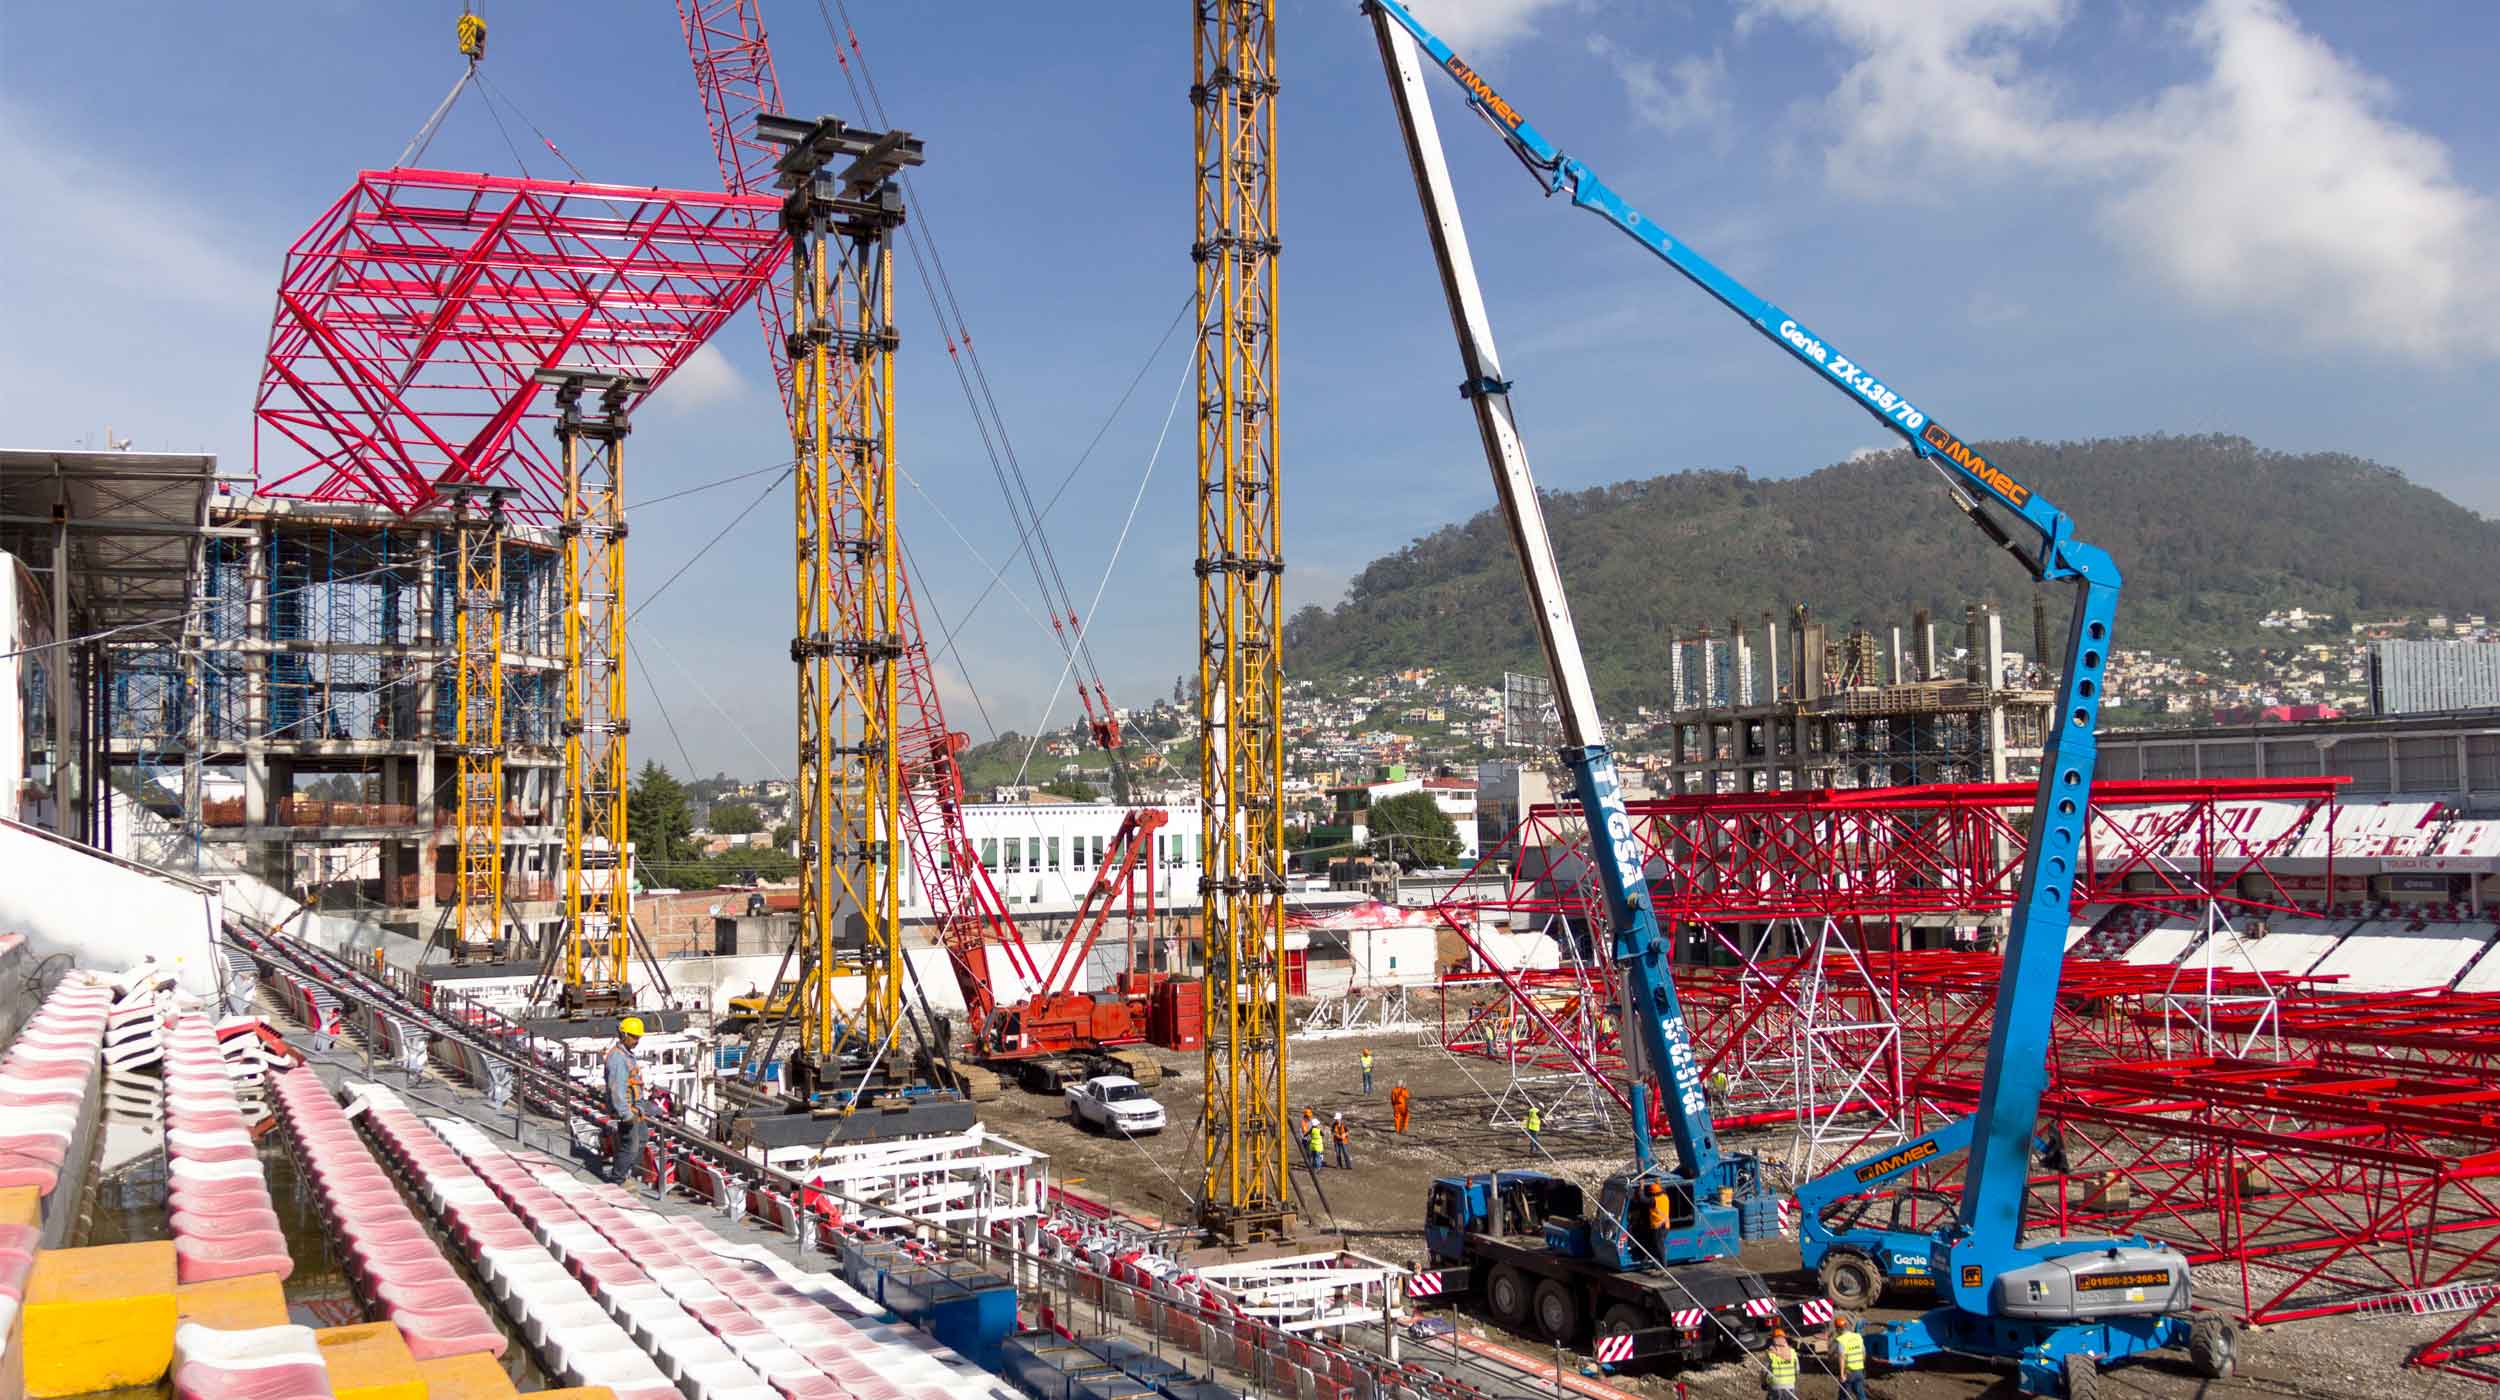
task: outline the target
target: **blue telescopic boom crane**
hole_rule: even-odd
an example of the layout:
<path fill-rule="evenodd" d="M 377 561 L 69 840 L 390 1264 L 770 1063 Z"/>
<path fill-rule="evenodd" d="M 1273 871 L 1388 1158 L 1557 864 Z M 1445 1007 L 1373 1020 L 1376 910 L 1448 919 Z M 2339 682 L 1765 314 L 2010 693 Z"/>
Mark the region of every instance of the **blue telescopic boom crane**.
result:
<path fill-rule="evenodd" d="M 2030 841 L 2008 937 L 1957 1218 L 1933 1241 L 1932 1258 L 1948 1304 L 1880 1338 L 1877 1351 L 1899 1364 L 1947 1348 L 2021 1358 L 2025 1387 L 2038 1393 L 2091 1389 L 2097 1362 L 2188 1341 L 2201 1363 L 2228 1367 L 2229 1332 L 2187 1322 L 2191 1296 L 2184 1260 L 2142 1239 L 2023 1241 L 2023 1214 L 2035 1126 L 2047 1079 L 2048 1041 L 2097 753 L 2095 729 L 2121 578 L 2108 553 L 2076 538 L 2070 518 L 1836 346 L 1669 234 L 1535 129 L 1515 107 L 1396 0 L 1369 0 L 1384 45 L 1409 40 L 1464 89 L 1469 106 L 1495 130 L 1544 189 L 1607 220 L 1858 404 L 1944 475 L 1956 506 L 2040 582 L 2072 582 L 2076 594 L 2057 700 L 2043 749 Z M 1597 763 L 1575 765 L 1607 888 L 1621 958 L 1626 929 L 1646 930 L 1657 959 L 1626 991 L 1672 1013 L 1675 1000 L 1655 919 L 1636 883 L 1626 910 L 1614 910 L 1618 882 L 1638 875 L 1641 866 L 1603 858 L 1622 812 L 1601 743 Z M 1491 452 L 1508 413 L 1497 371 L 1471 362 L 1469 391 Z M 1667 1095 L 1672 1122 L 1691 1068 L 1680 1020 L 1635 1016 L 1645 1037 L 1685 1056 Z M 1561 698 L 1565 674 L 1551 621 L 1555 604 L 1539 596 L 1546 646 Z M 1534 589 L 1539 569 L 1515 506 L 1511 518 Z M 1526 480 L 1523 460 L 1504 486 L 1506 507 Z M 1471 340 L 1467 314 L 1451 288 L 1463 349 Z M 1451 282 L 1445 232 L 1435 227 L 1446 283 Z M 1531 487 L 1524 516 L 1542 533 Z M 1994 515 L 1998 509 L 2020 522 L 2021 539 Z"/>

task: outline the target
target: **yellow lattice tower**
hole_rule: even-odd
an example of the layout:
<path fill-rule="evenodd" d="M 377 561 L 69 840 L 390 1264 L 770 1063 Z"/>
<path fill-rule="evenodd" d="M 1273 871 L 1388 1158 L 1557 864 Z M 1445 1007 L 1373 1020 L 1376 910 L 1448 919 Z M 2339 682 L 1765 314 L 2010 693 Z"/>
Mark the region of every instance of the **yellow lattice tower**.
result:
<path fill-rule="evenodd" d="M 453 583 L 455 812 L 457 837 L 453 956 L 492 956 L 504 929 L 503 773 L 502 556 L 504 486 L 455 485 L 446 489 L 455 506 Z"/>
<path fill-rule="evenodd" d="M 1207 972 L 1205 1062 L 1207 1109 L 1201 1224 L 1217 1236 L 1244 1241 L 1284 1233 L 1287 1220 L 1285 993 L 1282 971 L 1283 902 L 1282 773 L 1276 307 L 1278 232 L 1273 157 L 1276 81 L 1273 0 L 1197 0 L 1192 101 L 1195 108 L 1198 440 L 1199 722 L 1205 860 L 1202 881 Z"/>
<path fill-rule="evenodd" d="M 631 886 L 627 852 L 628 718 L 625 671 L 624 552 L 626 529 L 620 492 L 622 446 L 631 429 L 626 404 L 645 387 L 642 379 L 610 373 L 561 369 L 542 372 L 541 378 L 555 385 L 565 495 L 560 525 L 564 554 L 566 910 L 563 998 L 571 1009 L 624 1010 L 629 1003 L 628 959 Z"/>
<path fill-rule="evenodd" d="M 789 1083 L 802 1096 L 833 1087 L 846 1043 L 867 1050 L 886 1065 L 902 1021 L 901 866 L 903 859 L 898 677 L 903 559 L 896 524 L 892 363 L 892 238 L 904 215 L 896 172 L 920 162 L 919 145 L 905 133 L 859 132 L 830 117 L 809 126 L 768 116 L 759 129 L 793 148 L 781 163 L 784 187 L 809 191 L 785 207 L 792 244 L 792 304 L 798 314 L 791 347 L 796 541 L 795 605 L 799 756 L 795 787 L 800 861 L 801 1025 Z M 838 948 L 854 943 L 865 977 L 864 1001 L 848 1020 L 833 999 Z"/>

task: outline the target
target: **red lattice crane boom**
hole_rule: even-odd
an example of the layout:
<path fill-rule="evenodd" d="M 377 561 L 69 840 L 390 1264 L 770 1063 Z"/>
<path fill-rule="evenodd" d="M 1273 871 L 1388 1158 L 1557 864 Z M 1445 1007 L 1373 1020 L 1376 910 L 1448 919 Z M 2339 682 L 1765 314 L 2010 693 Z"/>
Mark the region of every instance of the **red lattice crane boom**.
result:
<path fill-rule="evenodd" d="M 946 724 L 908 573 L 899 590 L 901 654 L 897 666 L 905 829 L 914 876 L 929 902 L 966 1003 L 976 1041 L 999 1003 L 989 972 L 987 946 L 1001 946 L 1015 975 L 1046 993 L 1060 972 L 1044 977 L 966 834 L 960 809 L 964 791 L 956 757 L 968 740 Z M 759 0 L 677 0 L 677 7 L 724 186 L 732 194 L 775 194 L 780 149 L 756 135 L 757 115 L 785 110 Z M 768 281 L 756 302 L 768 354 L 787 407 L 790 317 L 784 289 Z M 1117 751 L 1119 728 L 1097 678 L 1084 705 L 1089 730 L 1100 747 Z M 1083 959 L 1066 960 L 1066 979 L 1072 980 Z M 948 335 L 949 352 L 955 355 L 957 334 Z"/>

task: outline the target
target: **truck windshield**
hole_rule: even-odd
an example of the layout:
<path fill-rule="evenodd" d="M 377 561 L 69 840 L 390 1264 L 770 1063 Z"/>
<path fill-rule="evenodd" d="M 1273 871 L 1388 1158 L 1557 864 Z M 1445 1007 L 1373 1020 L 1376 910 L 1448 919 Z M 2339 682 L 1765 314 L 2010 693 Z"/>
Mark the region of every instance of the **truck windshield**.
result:
<path fill-rule="evenodd" d="M 1136 1085 L 1105 1086 L 1102 1092 L 1102 1098 L 1107 1102 L 1121 1102 L 1145 1097 L 1142 1088 Z"/>

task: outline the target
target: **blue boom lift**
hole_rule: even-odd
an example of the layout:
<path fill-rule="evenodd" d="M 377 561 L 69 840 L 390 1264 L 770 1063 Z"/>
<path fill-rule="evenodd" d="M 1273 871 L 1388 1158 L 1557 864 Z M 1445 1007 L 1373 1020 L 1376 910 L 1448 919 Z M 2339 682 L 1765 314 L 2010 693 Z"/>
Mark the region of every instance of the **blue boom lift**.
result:
<path fill-rule="evenodd" d="M 1431 1185 L 1426 1208 L 1427 1246 L 1442 1295 L 1479 1291 L 1491 1315 L 1506 1326 L 1577 1346 L 1595 1332 L 1599 1357 L 1612 1362 L 1704 1357 L 1730 1344 L 1750 1347 L 1764 1339 L 1779 1310 L 1760 1277 L 1734 1261 L 1744 1241 L 1776 1234 L 1779 1195 L 1766 1187 L 1757 1157 L 1720 1150 L 1671 972 L 1671 945 L 1656 916 L 1642 849 L 1634 837 L 1526 457 L 1519 438 L 1419 70 L 1397 59 L 1401 36 L 1382 19 L 1379 36 L 1465 367 L 1461 393 L 1470 401 L 1527 584 L 1554 689 L 1568 768 L 1591 830 L 1590 851 L 1602 888 L 1611 957 L 1621 976 L 1635 1161 L 1606 1178 L 1591 1211 L 1578 1184 L 1546 1172 L 1508 1171 L 1440 1179 Z M 1660 1161 L 1651 1133 L 1651 1078 L 1658 1090 L 1657 1112 L 1673 1138 L 1673 1162 Z"/>
<path fill-rule="evenodd" d="M 1630 1000 L 1647 1013 L 1630 1016 L 1654 1047 L 1663 1039 L 1662 1079 L 1687 1174 L 1707 1163 L 1692 1147 L 1714 1149 L 1653 915 L 1645 899 L 1608 757 L 1599 743 L 1578 651 L 1506 404 L 1428 107 L 1422 99 L 1417 47 L 1465 90 L 1469 101 L 1546 191 L 1606 219 L 1855 401 L 1944 475 L 1954 504 L 2037 580 L 2073 582 L 2076 594 L 2058 696 L 2045 742 L 2031 828 L 1974 1118 L 1939 1133 L 1970 1132 L 1961 1200 L 1951 1223 L 1923 1241 L 1942 1296 L 1939 1307 L 1871 1338 L 1873 1354 L 1895 1366 L 1947 1351 L 2015 1360 L 2026 1392 L 2092 1400 L 2100 1363 L 2183 1345 L 2207 1374 L 2227 1374 L 2233 1340 L 2225 1319 L 2194 1315 L 2187 1263 L 2175 1252 L 2143 1238 L 2026 1240 L 2023 1215 L 2064 944 L 2096 756 L 2095 727 L 2121 577 L 2108 553 L 2075 537 L 2071 519 L 1847 354 L 1671 236 L 1533 128 L 1511 103 L 1395 0 L 1369 2 L 1469 370 L 1467 383 L 1526 566 L 1567 727 L 1581 800 L 1591 822 Z M 1933 1140 L 1920 1139 L 1869 1164 L 1885 1179 L 1884 1163 Z M 2018 541 L 1992 512 L 2009 511 L 2029 538 Z"/>

